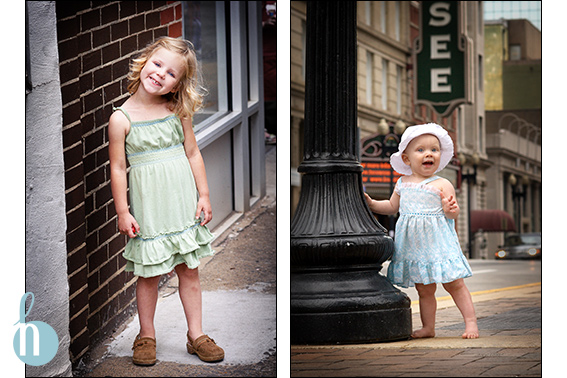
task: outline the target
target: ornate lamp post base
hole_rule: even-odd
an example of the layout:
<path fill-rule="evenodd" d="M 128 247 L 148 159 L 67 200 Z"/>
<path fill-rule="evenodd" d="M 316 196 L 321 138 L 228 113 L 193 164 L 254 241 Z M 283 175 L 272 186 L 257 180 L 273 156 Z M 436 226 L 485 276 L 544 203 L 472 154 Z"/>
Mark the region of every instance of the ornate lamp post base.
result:
<path fill-rule="evenodd" d="M 349 165 L 345 162 L 340 172 L 323 172 L 321 167 L 313 171 L 303 165 L 299 167 L 303 172 L 301 197 L 292 225 L 291 236 L 291 343 L 299 344 L 365 343 L 409 339 L 412 330 L 411 317 L 411 301 L 405 294 L 393 286 L 388 279 L 379 273 L 383 264 L 394 252 L 393 241 L 371 214 L 362 199 L 361 165 L 352 161 Z"/>
<path fill-rule="evenodd" d="M 411 311 L 409 298 L 399 290 L 393 287 L 386 277 L 379 273 L 381 265 L 365 265 L 331 269 L 310 269 L 292 272 L 291 277 L 291 344 L 310 344 L 365 343 L 399 340 L 409 338 L 411 333 Z"/>

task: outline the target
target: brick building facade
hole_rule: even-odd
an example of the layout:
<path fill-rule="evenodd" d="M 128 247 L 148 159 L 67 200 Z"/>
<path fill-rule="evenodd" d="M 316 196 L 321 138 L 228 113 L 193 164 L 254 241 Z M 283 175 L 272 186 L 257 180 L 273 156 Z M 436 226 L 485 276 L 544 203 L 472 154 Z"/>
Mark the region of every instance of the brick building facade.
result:
<path fill-rule="evenodd" d="M 58 1 L 26 3 L 26 14 L 34 17 L 29 23 L 30 51 L 31 81 L 26 83 L 26 157 L 37 146 L 62 161 L 61 171 L 45 172 L 41 159 L 26 159 L 26 291 L 36 291 L 36 297 L 46 303 L 36 305 L 39 316 L 50 317 L 52 313 L 62 314 L 58 333 L 68 339 L 68 360 L 76 366 L 92 347 L 135 311 L 135 275 L 124 272 L 125 262 L 121 255 L 128 240 L 117 232 L 117 219 L 111 192 L 107 126 L 113 108 L 122 105 L 129 95 L 126 88 L 129 63 L 147 44 L 162 36 L 184 37 L 189 24 L 195 20 L 208 22 L 208 29 L 199 34 L 199 45 L 214 46 L 216 61 L 204 63 L 218 80 L 211 89 L 213 108 L 195 118 L 195 134 L 205 161 L 215 217 L 210 224 L 211 231 L 218 235 L 265 195 L 264 141 L 262 70 L 261 2 L 108 1 Z M 43 188 L 33 187 L 32 182 L 60 177 L 65 187 L 45 189 L 65 198 L 59 203 L 66 222 L 58 222 L 50 226 L 66 235 L 61 242 L 67 261 L 48 273 L 46 261 L 53 258 L 45 254 L 30 255 L 31 250 L 41 250 L 46 241 L 41 237 L 30 237 L 34 231 L 27 225 L 39 223 L 39 215 L 47 203 L 39 201 Z M 33 105 L 45 84 L 38 82 L 38 74 L 46 66 L 56 90 L 44 101 L 54 114 L 48 128 L 56 132 L 55 143 L 42 145 L 34 136 L 47 127 L 47 120 L 42 119 L 41 109 Z M 61 281 L 53 291 L 69 297 L 50 303 L 53 297 L 39 292 L 49 285 L 45 277 L 50 275 Z M 28 375 L 61 375 L 62 364 L 52 369 L 47 365 L 36 371 L 27 371 Z M 55 56 L 50 62 L 44 61 L 45 50 Z M 66 347 L 60 344 L 59 353 L 66 354 Z"/>
<path fill-rule="evenodd" d="M 114 107 L 125 101 L 129 62 L 136 53 L 156 38 L 163 36 L 180 37 L 182 33 L 181 2 L 152 1 L 107 3 L 103 2 L 73 1 L 69 2 L 56 2 L 57 26 L 61 89 L 63 108 L 63 137 L 67 226 L 67 241 L 70 306 L 71 360 L 75 361 L 87 351 L 91 342 L 102 337 L 133 311 L 135 280 L 133 275 L 124 271 L 125 260 L 120 257 L 127 240 L 126 236 L 117 233 L 117 219 L 111 192 L 107 129 L 108 121 Z"/>

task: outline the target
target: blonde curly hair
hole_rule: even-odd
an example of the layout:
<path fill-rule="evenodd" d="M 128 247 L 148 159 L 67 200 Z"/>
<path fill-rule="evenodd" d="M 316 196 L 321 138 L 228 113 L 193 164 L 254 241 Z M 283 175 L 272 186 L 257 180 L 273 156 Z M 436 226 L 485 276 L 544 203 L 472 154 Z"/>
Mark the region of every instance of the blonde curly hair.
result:
<path fill-rule="evenodd" d="M 169 37 L 161 37 L 149 45 L 142 51 L 138 57 L 132 60 L 127 78 L 129 82 L 127 89 L 132 94 L 138 90 L 140 83 L 140 74 L 143 68 L 151 56 L 160 48 L 164 48 L 168 50 L 180 54 L 184 59 L 185 63 L 185 71 L 177 85 L 177 90 L 164 96 L 169 102 L 169 109 L 181 118 L 192 118 L 195 113 L 203 107 L 204 98 L 207 93 L 206 89 L 201 85 L 202 80 L 198 62 L 194 50 L 193 44 L 187 40 Z"/>

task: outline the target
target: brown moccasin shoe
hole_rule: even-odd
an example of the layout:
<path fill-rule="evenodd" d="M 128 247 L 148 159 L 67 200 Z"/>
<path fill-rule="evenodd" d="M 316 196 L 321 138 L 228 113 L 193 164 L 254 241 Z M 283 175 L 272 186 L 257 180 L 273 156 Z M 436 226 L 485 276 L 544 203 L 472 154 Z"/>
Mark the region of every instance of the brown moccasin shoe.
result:
<path fill-rule="evenodd" d="M 186 345 L 188 353 L 193 354 L 197 354 L 199 358 L 203 361 L 208 362 L 216 362 L 220 361 L 224 359 L 224 350 L 220 347 L 216 345 L 215 341 L 208 336 L 207 335 L 203 335 L 199 337 L 194 341 L 189 337 L 189 333 L 187 333 L 187 337 L 188 341 Z"/>
<path fill-rule="evenodd" d="M 156 364 L 156 339 L 149 337 L 143 337 L 141 338 L 139 334 L 135 340 L 132 348 L 134 352 L 133 353 L 133 363 L 137 365 L 148 366 Z"/>

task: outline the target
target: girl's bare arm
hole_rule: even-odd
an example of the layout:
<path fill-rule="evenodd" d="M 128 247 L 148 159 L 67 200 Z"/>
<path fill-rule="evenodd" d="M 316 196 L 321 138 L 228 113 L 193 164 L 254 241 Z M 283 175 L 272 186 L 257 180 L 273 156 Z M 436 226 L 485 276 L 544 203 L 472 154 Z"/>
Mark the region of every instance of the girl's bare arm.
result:
<path fill-rule="evenodd" d="M 456 194 L 453 186 L 450 181 L 444 179 L 438 180 L 439 182 L 440 195 L 442 202 L 442 206 L 445 214 L 447 218 L 452 219 L 457 219 L 460 212 L 460 208 L 457 202 L 456 198 Z"/>
<path fill-rule="evenodd" d="M 196 218 L 200 217 L 202 211 L 204 215 L 204 218 L 201 223 L 201 225 L 207 224 L 212 218 L 212 209 L 209 196 L 209 190 L 204 162 L 200 151 L 197 144 L 192 125 L 191 119 L 183 119 L 182 122 L 185 140 L 184 145 L 185 151 L 193 172 L 197 189 L 199 194 L 199 198 L 197 207 Z"/>
<path fill-rule="evenodd" d="M 396 214 L 399 210 L 399 204 L 400 196 L 394 191 L 390 199 L 388 200 L 373 200 L 369 195 L 365 193 L 365 197 L 366 201 L 372 212 L 379 214 L 388 215 L 392 215 Z"/>
<path fill-rule="evenodd" d="M 135 233 L 139 231 L 139 225 L 129 211 L 127 199 L 127 187 L 125 142 L 125 138 L 130 126 L 127 118 L 120 112 L 116 112 L 110 117 L 108 130 L 109 140 L 109 154 L 111 178 L 111 188 L 115 206 L 118 217 L 118 227 L 120 232 L 127 235 L 132 238 L 136 236 Z"/>

